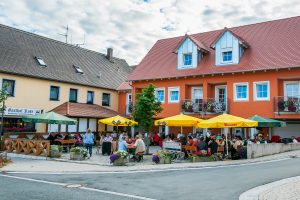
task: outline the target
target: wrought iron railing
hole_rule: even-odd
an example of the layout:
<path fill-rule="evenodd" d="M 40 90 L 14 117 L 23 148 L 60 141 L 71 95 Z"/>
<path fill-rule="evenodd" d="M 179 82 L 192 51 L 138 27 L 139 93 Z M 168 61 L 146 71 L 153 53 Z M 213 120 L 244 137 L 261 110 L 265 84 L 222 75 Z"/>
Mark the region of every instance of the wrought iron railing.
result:
<path fill-rule="evenodd" d="M 193 100 L 187 99 L 189 100 L 183 100 L 181 104 L 182 112 L 185 113 L 202 113 L 200 112 L 207 113 L 221 113 L 228 112 L 228 101 L 227 99 L 219 100 L 221 101 L 211 98 L 209 99 L 203 99 Z"/>
<path fill-rule="evenodd" d="M 291 97 L 285 96 L 280 96 L 278 97 L 274 97 L 274 111 L 279 113 L 282 112 L 296 113 L 300 113 L 300 96 L 295 96 Z"/>

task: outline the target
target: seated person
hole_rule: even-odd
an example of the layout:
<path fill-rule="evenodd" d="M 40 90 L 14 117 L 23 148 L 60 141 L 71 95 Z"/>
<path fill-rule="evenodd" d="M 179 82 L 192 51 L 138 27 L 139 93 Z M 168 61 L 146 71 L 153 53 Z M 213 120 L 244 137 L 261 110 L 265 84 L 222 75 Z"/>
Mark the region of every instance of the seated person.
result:
<path fill-rule="evenodd" d="M 159 133 L 154 133 L 153 138 L 153 143 L 156 145 L 158 145 L 160 140 L 160 138 L 158 134 Z"/>
<path fill-rule="evenodd" d="M 298 143 L 298 140 L 294 137 L 296 136 L 292 136 L 293 143 Z"/>
<path fill-rule="evenodd" d="M 188 136 L 188 145 L 191 146 L 194 144 L 194 141 L 192 136 L 190 136 L 192 135 Z"/>
<path fill-rule="evenodd" d="M 213 154 L 217 153 L 218 147 L 218 143 L 216 142 L 214 137 L 211 137 L 211 139 L 208 144 L 208 148 L 212 149 L 211 150 L 211 154 Z"/>
<path fill-rule="evenodd" d="M 197 149 L 200 151 L 205 150 L 207 150 L 207 146 L 205 142 L 203 137 L 201 137 L 197 145 Z"/>
<path fill-rule="evenodd" d="M 135 152 L 135 158 L 139 161 L 141 160 L 141 156 L 140 155 L 144 153 L 146 149 L 146 147 L 144 142 L 140 137 L 138 134 L 136 137 L 136 140 L 134 146 L 136 147 Z"/>
<path fill-rule="evenodd" d="M 65 136 L 64 135 L 63 140 L 69 140 L 70 138 L 70 133 L 67 132 Z"/>
<path fill-rule="evenodd" d="M 118 145 L 118 151 L 127 151 L 127 148 L 126 137 L 124 136 L 119 140 Z"/>
<path fill-rule="evenodd" d="M 76 141 L 75 145 L 78 146 L 83 145 L 83 140 L 82 136 L 78 133 L 76 133 L 75 137 Z"/>
<path fill-rule="evenodd" d="M 102 155 L 106 154 L 109 155 L 111 154 L 112 143 L 113 139 L 108 132 L 107 134 L 106 132 L 106 136 L 103 138 L 102 149 Z"/>
<path fill-rule="evenodd" d="M 234 144 L 233 143 L 233 148 L 236 150 L 238 150 L 238 147 L 243 145 L 243 142 L 240 136 L 236 136 Z"/>
<path fill-rule="evenodd" d="M 164 142 L 172 142 L 172 140 L 170 136 L 168 134 L 164 140 Z"/>
<path fill-rule="evenodd" d="M 47 140 L 50 140 L 50 145 L 55 145 L 58 143 L 54 140 L 57 139 L 57 134 L 54 132 L 50 132 L 49 137 L 48 135 Z"/>

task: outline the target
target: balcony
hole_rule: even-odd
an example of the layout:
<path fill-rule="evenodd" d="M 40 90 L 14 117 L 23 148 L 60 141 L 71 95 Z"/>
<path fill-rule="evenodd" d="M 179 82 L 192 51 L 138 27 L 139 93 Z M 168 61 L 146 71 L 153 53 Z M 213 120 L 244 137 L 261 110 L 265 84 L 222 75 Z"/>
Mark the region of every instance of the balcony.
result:
<path fill-rule="evenodd" d="M 300 94 L 299 96 L 287 97 L 288 96 L 274 97 L 274 111 L 280 113 L 300 113 Z"/>
<path fill-rule="evenodd" d="M 225 99 L 221 101 L 217 101 L 216 99 L 212 98 L 208 99 L 199 99 L 195 101 L 196 100 L 183 100 L 181 105 L 182 107 L 182 112 L 187 114 L 198 113 L 208 113 L 214 114 L 228 112 L 228 101 L 229 100 Z"/>

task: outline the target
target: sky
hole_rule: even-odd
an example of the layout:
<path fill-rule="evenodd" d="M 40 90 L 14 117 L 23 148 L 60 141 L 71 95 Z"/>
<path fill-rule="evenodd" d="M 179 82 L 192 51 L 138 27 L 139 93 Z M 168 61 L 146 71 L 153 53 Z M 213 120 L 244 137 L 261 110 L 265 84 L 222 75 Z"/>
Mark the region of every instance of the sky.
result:
<path fill-rule="evenodd" d="M 67 24 L 69 28 L 68 42 L 75 45 L 85 43 L 81 47 L 104 53 L 108 47 L 114 48 L 114 56 L 125 59 L 131 66 L 139 63 L 155 43 L 157 40 L 172 37 L 180 36 L 187 33 L 190 34 L 231 27 L 284 18 L 291 17 L 299 15 L 300 5 L 300 0 L 262 0 L 258 1 L 252 0 L 0 0 L 0 23 L 10 26 L 65 42 L 65 37 L 59 34 L 65 34 Z"/>

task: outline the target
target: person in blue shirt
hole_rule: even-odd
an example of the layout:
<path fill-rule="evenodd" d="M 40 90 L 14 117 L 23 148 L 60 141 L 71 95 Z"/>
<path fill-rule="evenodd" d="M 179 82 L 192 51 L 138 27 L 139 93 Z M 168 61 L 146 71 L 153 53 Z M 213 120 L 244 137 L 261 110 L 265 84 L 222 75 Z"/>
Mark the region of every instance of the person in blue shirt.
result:
<path fill-rule="evenodd" d="M 91 158 L 92 155 L 92 149 L 94 142 L 94 135 L 89 128 L 85 134 L 84 133 L 83 140 L 84 144 L 86 148 L 90 155 Z"/>
<path fill-rule="evenodd" d="M 118 145 L 118 151 L 127 151 L 127 144 L 125 139 L 127 138 L 124 136 L 119 140 Z"/>

